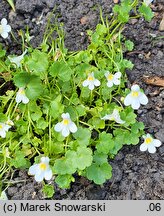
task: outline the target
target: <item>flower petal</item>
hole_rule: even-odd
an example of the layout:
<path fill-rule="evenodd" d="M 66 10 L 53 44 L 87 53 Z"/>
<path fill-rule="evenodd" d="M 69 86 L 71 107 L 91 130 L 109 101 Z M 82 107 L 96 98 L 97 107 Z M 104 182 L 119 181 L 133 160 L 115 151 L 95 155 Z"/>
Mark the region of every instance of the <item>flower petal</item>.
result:
<path fill-rule="evenodd" d="M 88 86 L 90 82 L 88 80 L 84 80 L 86 81 L 83 81 L 82 86 L 83 84 L 83 88 L 84 87 Z"/>
<path fill-rule="evenodd" d="M 77 127 L 75 123 L 73 122 L 72 121 L 69 125 L 69 130 L 73 133 L 75 133 L 77 131 Z"/>
<path fill-rule="evenodd" d="M 131 94 L 129 94 L 125 97 L 124 102 L 125 107 L 126 106 L 129 106 L 131 104 L 132 100 Z"/>
<path fill-rule="evenodd" d="M 96 78 L 93 82 L 94 85 L 96 86 L 100 86 L 100 81 L 97 79 Z"/>
<path fill-rule="evenodd" d="M 120 119 L 122 118 L 118 117 L 114 119 L 116 120 L 115 121 L 119 124 L 124 124 L 126 122 Z"/>
<path fill-rule="evenodd" d="M 7 131 L 11 128 L 11 126 L 6 124 L 4 124 L 4 130 Z"/>
<path fill-rule="evenodd" d="M 154 139 L 153 141 L 153 145 L 156 147 L 158 147 L 162 145 L 161 141 L 157 139 Z"/>
<path fill-rule="evenodd" d="M 38 166 L 39 168 L 38 164 L 36 164 L 32 165 L 29 169 L 28 174 L 31 175 L 35 175 L 38 170 Z"/>
<path fill-rule="evenodd" d="M 1 129 L 0 132 L 0 136 L 3 138 L 7 137 L 6 136 L 6 131 Z"/>
<path fill-rule="evenodd" d="M 8 32 L 5 31 L 1 33 L 1 35 L 5 40 L 8 36 Z"/>
<path fill-rule="evenodd" d="M 90 82 L 89 85 L 88 89 L 89 88 L 91 90 L 95 89 L 94 88 L 94 86 L 93 82 Z"/>
<path fill-rule="evenodd" d="M 54 128 L 55 131 L 58 132 L 62 131 L 63 127 L 63 124 L 60 122 L 56 124 Z"/>
<path fill-rule="evenodd" d="M 42 164 L 43 163 L 49 164 L 49 159 L 50 161 L 49 157 L 42 157 L 41 160 Z"/>
<path fill-rule="evenodd" d="M 109 72 L 106 72 L 105 75 L 106 78 L 108 78 L 109 74 Z"/>
<path fill-rule="evenodd" d="M 64 119 L 70 119 L 70 117 L 69 113 L 64 113 L 60 116 Z"/>
<path fill-rule="evenodd" d="M 36 176 L 34 177 L 37 182 L 39 182 L 43 181 L 44 176 L 44 172 L 38 172 L 34 175 Z"/>
<path fill-rule="evenodd" d="M 7 25 L 7 21 L 6 18 L 4 18 L 1 20 L 1 24 L 4 26 Z"/>
<path fill-rule="evenodd" d="M 151 153 L 155 153 L 156 151 L 156 149 L 154 145 L 150 145 L 149 143 L 148 148 L 148 152 Z"/>
<path fill-rule="evenodd" d="M 53 174 L 52 175 L 52 170 L 50 168 L 48 169 L 44 172 L 44 177 L 46 180 L 50 180 L 51 179 Z"/>
<path fill-rule="evenodd" d="M 120 85 L 120 80 L 118 79 L 114 79 L 113 82 L 115 85 Z"/>
<path fill-rule="evenodd" d="M 100 119 L 104 120 L 110 120 L 111 115 L 105 115 L 105 116 Z"/>
<path fill-rule="evenodd" d="M 108 81 L 107 84 L 107 85 L 109 88 L 113 86 L 113 79 L 112 81 Z"/>
<path fill-rule="evenodd" d="M 122 72 L 116 72 L 114 75 L 114 77 L 118 79 L 119 78 L 120 78 L 122 74 L 120 73 Z"/>
<path fill-rule="evenodd" d="M 6 25 L 5 27 L 5 31 L 8 32 L 12 31 L 11 30 L 11 26 L 10 25 Z"/>
<path fill-rule="evenodd" d="M 131 104 L 132 108 L 134 109 L 138 109 L 140 107 L 140 103 L 138 99 L 135 99 L 134 101 L 134 98 Z"/>
<path fill-rule="evenodd" d="M 65 137 L 67 137 L 70 133 L 69 129 L 67 128 L 69 127 L 63 127 L 62 130 L 62 135 Z"/>
<path fill-rule="evenodd" d="M 22 96 L 18 93 L 20 92 L 17 92 L 16 97 L 16 103 L 20 103 L 22 100 Z"/>
<path fill-rule="evenodd" d="M 145 94 L 141 92 L 140 95 L 139 100 L 141 104 L 146 105 L 148 103 L 148 99 L 146 95 Z"/>
<path fill-rule="evenodd" d="M 22 95 L 22 103 L 27 104 L 29 101 L 30 100 L 26 97 L 28 96 Z"/>
<path fill-rule="evenodd" d="M 132 91 L 138 91 L 136 92 L 140 91 L 140 87 L 136 84 L 134 84 L 131 88 Z"/>
<path fill-rule="evenodd" d="M 148 149 L 148 145 L 147 145 L 143 143 L 143 144 L 140 145 L 140 151 L 146 151 Z"/>

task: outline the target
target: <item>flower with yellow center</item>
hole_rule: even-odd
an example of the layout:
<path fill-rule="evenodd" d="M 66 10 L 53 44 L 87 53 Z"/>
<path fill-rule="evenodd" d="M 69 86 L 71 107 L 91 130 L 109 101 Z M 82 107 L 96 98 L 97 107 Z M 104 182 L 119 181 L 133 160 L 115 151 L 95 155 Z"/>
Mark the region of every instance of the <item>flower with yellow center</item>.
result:
<path fill-rule="evenodd" d="M 11 26 L 9 25 L 7 25 L 7 21 L 4 17 L 1 21 L 0 28 L 0 34 L 5 40 L 8 36 L 8 34 L 11 30 Z"/>
<path fill-rule="evenodd" d="M 16 95 L 16 102 L 18 103 L 22 102 L 22 103 L 26 104 L 30 101 L 29 100 L 26 95 L 25 92 L 24 88 L 22 87 L 20 88 L 19 89 Z"/>
<path fill-rule="evenodd" d="M 95 86 L 100 86 L 100 81 L 97 79 L 95 79 L 94 74 L 93 72 L 89 74 L 87 79 L 85 81 L 84 80 L 82 85 L 85 87 L 89 86 L 87 87 L 91 90 L 93 90 Z"/>
<path fill-rule="evenodd" d="M 162 144 L 160 140 L 156 139 L 153 139 L 151 135 L 150 134 L 146 134 L 144 137 L 143 135 L 144 141 L 140 146 L 140 150 L 142 151 L 146 151 L 147 149 L 149 153 L 155 153 L 156 151 L 156 147 L 162 146 L 160 145 Z"/>
<path fill-rule="evenodd" d="M 28 174 L 30 175 L 34 175 L 34 177 L 37 182 L 39 182 L 43 181 L 44 177 L 46 180 L 50 180 L 52 177 L 52 171 L 49 165 L 49 158 L 47 157 L 43 157 L 42 156 L 41 161 L 39 164 L 35 164 L 30 167 L 29 170 Z"/>
<path fill-rule="evenodd" d="M 134 97 L 138 97 L 139 93 L 135 91 L 132 91 L 131 95 Z"/>
<path fill-rule="evenodd" d="M 47 167 L 48 166 L 44 163 L 40 163 L 39 166 L 39 168 L 43 171 L 45 171 Z"/>
<path fill-rule="evenodd" d="M 140 87 L 136 84 L 131 87 L 131 92 L 125 97 L 124 101 L 124 105 L 127 106 L 131 105 L 133 109 L 138 109 L 140 106 L 140 104 L 145 105 L 148 103 L 148 99 L 146 95 L 142 92 L 141 93 Z"/>
<path fill-rule="evenodd" d="M 117 72 L 114 74 L 109 73 L 111 72 L 107 72 L 106 71 L 105 76 L 107 80 L 107 85 L 108 87 L 112 87 L 114 85 L 119 85 L 120 83 L 121 72 Z"/>
<path fill-rule="evenodd" d="M 55 126 L 54 128 L 56 132 L 61 132 L 64 137 L 66 137 L 71 133 L 69 132 L 75 133 L 77 131 L 77 127 L 74 122 L 73 123 L 70 117 L 69 113 L 64 113 L 60 116 L 64 119 L 63 120 L 62 122 L 58 122 Z"/>

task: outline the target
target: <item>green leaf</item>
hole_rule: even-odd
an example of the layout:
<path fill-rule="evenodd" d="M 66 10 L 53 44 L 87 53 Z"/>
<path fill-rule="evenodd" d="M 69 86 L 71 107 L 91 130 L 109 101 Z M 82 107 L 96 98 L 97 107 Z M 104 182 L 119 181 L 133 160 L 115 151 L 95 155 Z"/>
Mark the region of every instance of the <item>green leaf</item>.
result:
<path fill-rule="evenodd" d="M 126 123 L 124 124 L 128 125 L 133 124 L 136 122 L 136 114 L 135 114 L 133 109 L 130 107 L 128 107 L 124 109 L 125 110 L 121 112 L 120 115 L 121 119 L 125 121 Z"/>
<path fill-rule="evenodd" d="M 40 129 L 44 130 L 47 126 L 48 128 L 48 123 L 42 116 L 37 122 L 37 128 Z"/>
<path fill-rule="evenodd" d="M 79 118 L 81 116 L 87 115 L 86 114 L 86 109 L 84 105 L 78 105 L 76 108 L 76 109 L 78 113 Z"/>
<path fill-rule="evenodd" d="M 31 74 L 26 72 L 23 72 L 16 74 L 13 79 L 16 86 L 20 88 L 21 87 L 27 88 L 26 89 L 26 91 L 25 91 L 28 98 L 32 100 L 35 99 L 36 99 L 42 94 L 43 90 L 43 86 L 39 77 L 35 75 L 31 75 Z"/>
<path fill-rule="evenodd" d="M 0 114 L 0 122 L 2 122 L 3 123 L 7 121 L 7 118 L 5 114 L 1 113 Z"/>
<path fill-rule="evenodd" d="M 87 128 L 85 128 L 79 127 L 76 133 L 73 134 L 73 137 L 78 141 L 79 145 L 84 146 L 88 146 L 89 144 L 89 143 L 91 136 L 91 131 Z"/>
<path fill-rule="evenodd" d="M 79 60 L 78 58 L 79 62 L 86 62 L 87 63 L 91 61 L 92 60 L 92 56 L 86 49 L 85 51 L 81 51 L 77 54 L 76 58 L 76 60 L 78 56 Z"/>
<path fill-rule="evenodd" d="M 71 175 L 65 174 L 67 175 L 59 175 L 55 178 L 55 182 L 58 184 L 60 188 L 64 189 L 65 188 L 69 188 L 70 186 L 70 184 L 73 180 L 74 182 L 74 179 L 72 175 Z"/>
<path fill-rule="evenodd" d="M 100 153 L 97 151 L 94 152 L 93 160 L 96 164 L 101 165 L 108 162 L 107 160 L 108 156 L 107 154 Z"/>
<path fill-rule="evenodd" d="M 19 72 L 21 73 L 18 73 L 14 76 L 13 80 L 15 85 L 19 88 L 22 87 L 26 87 L 27 85 L 33 77 L 37 77 L 34 75 L 29 74 L 31 73 L 23 72 Z"/>
<path fill-rule="evenodd" d="M 37 112 L 31 114 L 31 118 L 33 121 L 37 121 L 40 117 L 41 119 L 42 113 L 41 111 L 37 111 Z"/>
<path fill-rule="evenodd" d="M 73 106 L 67 106 L 65 109 L 65 113 L 67 113 L 67 111 L 70 115 L 72 121 L 77 121 L 78 117 L 78 115 L 76 111 L 76 108 Z"/>
<path fill-rule="evenodd" d="M 96 27 L 96 32 L 100 35 L 106 34 L 108 32 L 108 28 L 104 25 L 102 24 L 98 24 Z"/>
<path fill-rule="evenodd" d="M 0 58 L 4 57 L 6 54 L 6 50 L 0 50 Z"/>
<path fill-rule="evenodd" d="M 131 133 L 130 132 L 129 139 L 130 144 L 131 144 L 135 145 L 139 143 L 139 137 L 140 135 L 139 134 Z"/>
<path fill-rule="evenodd" d="M 71 174 L 75 173 L 76 169 L 76 152 L 72 151 L 71 152 L 70 150 L 66 152 L 66 156 L 56 160 L 54 166 L 55 173 L 59 174 L 60 175 Z"/>
<path fill-rule="evenodd" d="M 125 0 L 121 2 L 121 5 L 116 4 L 113 8 L 113 12 L 118 15 L 118 19 L 119 21 L 124 23 L 128 22 L 129 18 L 129 13 L 132 8 L 131 3 L 131 1 L 129 0 Z"/>
<path fill-rule="evenodd" d="M 29 69 L 30 70 L 42 79 L 44 79 L 47 73 L 47 71 L 49 63 L 48 58 L 48 54 L 47 54 L 36 49 L 36 50 L 33 51 L 31 55 L 28 59 L 26 63 Z"/>
<path fill-rule="evenodd" d="M 70 100 L 70 102 L 74 104 L 74 105 L 78 105 L 80 102 L 78 95 L 76 92 L 74 92 L 71 97 Z M 77 108 L 76 107 L 76 109 L 77 109 Z"/>
<path fill-rule="evenodd" d="M 28 122 L 21 119 L 17 121 L 16 120 L 15 124 L 18 130 L 17 130 L 19 134 L 22 134 L 20 135 L 25 134 L 27 133 L 28 126 Z"/>
<path fill-rule="evenodd" d="M 139 12 L 144 16 L 145 20 L 149 22 L 150 20 L 151 22 L 152 17 L 153 19 L 154 14 L 149 6 L 147 6 L 144 4 L 142 4 L 139 8 Z"/>
<path fill-rule="evenodd" d="M 64 152 L 64 146 L 62 142 L 58 142 L 56 141 L 52 143 L 51 150 L 52 151 L 51 154 L 53 155 L 57 155 Z"/>
<path fill-rule="evenodd" d="M 122 148 L 123 144 L 125 144 L 124 141 L 124 134 L 122 130 L 120 129 L 116 129 L 113 131 L 114 135 L 114 145 L 113 149 L 110 150 L 110 154 L 112 155 L 116 155 L 121 148 Z"/>
<path fill-rule="evenodd" d="M 31 114 L 31 118 L 33 121 L 37 121 L 40 117 L 41 119 L 42 113 L 42 112 L 40 108 L 41 107 L 37 105 L 36 102 L 37 101 L 32 101 L 28 104 L 30 105 L 28 106 Z"/>
<path fill-rule="evenodd" d="M 48 198 L 52 198 L 55 192 L 54 187 L 51 185 L 45 184 L 42 189 L 42 193 L 43 192 L 45 197 Z"/>
<path fill-rule="evenodd" d="M 61 113 L 63 113 L 64 109 L 64 105 L 61 104 L 61 101 L 62 97 L 63 96 L 59 95 L 52 101 L 51 100 L 50 107 L 50 114 L 54 119 L 58 118 Z"/>
<path fill-rule="evenodd" d="M 27 87 L 26 91 L 25 91 L 28 98 L 32 100 L 36 99 L 42 94 L 44 86 L 43 88 L 43 86 L 39 77 L 35 77 L 33 76 L 30 81 L 27 85 Z"/>
<path fill-rule="evenodd" d="M 91 120 L 92 123 L 90 124 L 92 124 L 94 128 L 99 129 L 104 129 L 105 127 L 105 121 L 97 117 L 93 117 Z M 89 120 L 89 122 L 90 122 L 90 121 Z"/>
<path fill-rule="evenodd" d="M 131 41 L 130 40 L 126 40 L 125 42 L 125 46 L 128 51 L 132 51 L 134 47 L 134 43 Z"/>
<path fill-rule="evenodd" d="M 110 151 L 111 150 L 114 148 L 114 142 L 112 136 L 113 135 L 105 132 L 101 132 L 103 133 L 100 133 L 98 143 L 97 141 L 96 148 L 98 153 L 101 153 L 108 154 Z"/>
<path fill-rule="evenodd" d="M 140 131 L 138 130 L 143 130 L 144 129 L 144 125 L 143 122 L 137 122 L 133 124 L 131 128 L 132 133 L 138 134 L 137 133 Z"/>
<path fill-rule="evenodd" d="M 24 153 L 20 152 L 22 151 L 17 151 L 15 154 L 14 158 L 11 159 L 10 162 L 11 160 L 11 165 L 15 167 L 16 168 L 29 168 L 30 164 L 29 160 L 25 159 L 25 157 Z"/>
<path fill-rule="evenodd" d="M 123 60 L 119 62 L 118 65 L 120 69 L 121 70 L 125 70 L 126 68 L 132 70 L 134 66 L 134 65 L 131 61 L 126 59 L 121 59 Z"/>
<path fill-rule="evenodd" d="M 69 66 L 68 65 L 68 64 L 63 61 L 58 62 L 57 60 L 56 62 L 54 62 L 50 69 L 50 75 L 55 78 L 55 77 L 59 76 L 57 77 L 64 82 L 66 82 L 70 80 L 71 78 L 71 76 L 73 72 Z"/>
<path fill-rule="evenodd" d="M 93 159 L 92 154 L 92 150 L 90 148 L 82 147 L 78 147 L 76 154 L 77 153 L 76 165 L 78 169 L 83 170 L 87 167 L 89 167 L 90 166 L 92 162 L 92 157 Z"/>
<path fill-rule="evenodd" d="M 107 164 L 109 163 L 104 163 L 100 165 L 93 163 L 91 166 L 86 169 L 86 175 L 89 180 L 93 180 L 94 182 L 95 183 L 100 185 L 103 184 L 106 180 L 111 178 L 112 176 L 112 169 L 111 165 Z"/>

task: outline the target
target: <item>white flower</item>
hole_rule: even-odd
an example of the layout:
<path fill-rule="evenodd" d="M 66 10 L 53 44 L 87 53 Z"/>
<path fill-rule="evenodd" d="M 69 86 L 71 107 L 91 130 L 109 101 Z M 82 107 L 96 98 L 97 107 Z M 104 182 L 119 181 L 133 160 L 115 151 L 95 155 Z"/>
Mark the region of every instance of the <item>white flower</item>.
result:
<path fill-rule="evenodd" d="M 83 84 L 82 84 L 85 88 L 87 85 L 89 89 L 92 90 L 94 89 L 94 86 L 100 86 L 100 81 L 99 80 L 94 78 L 94 73 L 93 72 L 87 76 L 89 77 L 84 81 L 83 80 Z"/>
<path fill-rule="evenodd" d="M 119 85 L 120 84 L 120 80 L 119 79 L 121 76 L 121 72 L 117 72 L 114 74 L 112 74 L 108 72 L 107 73 L 106 71 L 105 76 L 107 80 L 107 85 L 108 87 L 112 87 L 114 85 Z"/>
<path fill-rule="evenodd" d="M 6 191 L 2 191 L 0 196 L 0 200 L 8 200 L 7 196 L 5 192 Z"/>
<path fill-rule="evenodd" d="M 143 0 L 143 1 L 147 7 L 148 6 L 150 5 L 148 4 L 152 4 L 150 3 L 154 1 L 152 0 Z"/>
<path fill-rule="evenodd" d="M 29 100 L 25 94 L 25 91 L 23 87 L 19 88 L 19 89 L 16 95 L 16 102 L 18 103 L 22 102 L 22 103 L 26 104 L 30 101 Z"/>
<path fill-rule="evenodd" d="M 64 137 L 66 137 L 71 133 L 69 132 L 75 133 L 77 131 L 77 127 L 74 122 L 71 121 L 69 113 L 64 113 L 60 116 L 63 118 L 63 121 L 56 124 L 54 128 L 56 132 L 61 132 Z"/>
<path fill-rule="evenodd" d="M 114 109 L 112 114 L 105 115 L 103 118 L 100 118 L 104 120 L 109 120 L 114 121 L 120 124 L 124 124 L 126 122 L 122 120 L 121 119 L 119 113 L 120 112 L 116 109 Z"/>
<path fill-rule="evenodd" d="M 9 25 L 7 25 L 7 21 L 4 17 L 1 21 L 0 28 L 0 34 L 5 40 L 8 36 L 8 34 L 11 30 L 11 26 Z"/>
<path fill-rule="evenodd" d="M 8 56 L 9 59 L 11 63 L 13 63 L 18 67 L 22 66 L 21 65 L 21 61 L 23 60 L 24 56 L 27 52 L 27 50 L 26 50 L 21 54 L 23 55 L 12 57 Z"/>
<path fill-rule="evenodd" d="M 140 88 L 139 86 L 135 84 L 135 86 L 134 84 L 131 88 L 131 92 L 126 96 L 124 101 L 124 105 L 127 106 L 131 105 L 133 109 L 138 109 L 140 106 L 140 104 L 146 105 L 148 103 L 148 99 L 146 95 L 142 92 L 141 93 Z"/>
<path fill-rule="evenodd" d="M 42 156 L 41 161 L 39 164 L 35 164 L 30 167 L 29 170 L 28 174 L 30 175 L 34 175 L 34 177 L 37 182 L 39 182 L 43 181 L 44 177 L 46 180 L 50 180 L 52 177 L 52 171 L 49 165 L 49 158 L 47 157 L 43 157 Z"/>
<path fill-rule="evenodd" d="M 156 151 L 156 147 L 162 146 L 160 145 L 162 144 L 160 140 L 156 139 L 153 139 L 150 134 L 146 134 L 144 137 L 143 135 L 144 141 L 145 142 L 140 145 L 140 150 L 142 151 L 146 151 L 147 149 L 149 153 L 155 153 Z"/>
<path fill-rule="evenodd" d="M 6 132 L 12 127 L 10 125 L 3 123 L 0 122 L 0 136 L 3 138 L 7 137 L 6 136 Z"/>

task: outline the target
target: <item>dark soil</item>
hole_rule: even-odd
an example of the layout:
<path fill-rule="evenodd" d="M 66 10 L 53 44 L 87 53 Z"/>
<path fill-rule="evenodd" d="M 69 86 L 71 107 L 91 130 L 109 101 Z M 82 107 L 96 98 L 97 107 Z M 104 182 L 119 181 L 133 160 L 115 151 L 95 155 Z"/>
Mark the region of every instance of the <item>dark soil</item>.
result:
<path fill-rule="evenodd" d="M 164 199 L 164 168 L 163 164 L 164 154 L 164 144 L 159 148 L 155 154 L 143 153 L 139 151 L 139 145 L 135 146 L 125 146 L 111 163 L 113 167 L 113 177 L 102 186 L 98 186 L 82 177 L 76 177 L 76 181 L 72 184 L 70 189 L 64 190 L 59 189 L 56 185 L 54 185 L 56 193 L 52 199 L 141 199 Z M 99 4 L 102 8 L 104 16 L 111 13 L 113 4 L 111 0 L 35 0 L 15 0 L 16 14 L 12 11 L 6 1 L 1 0 L 0 9 L 0 21 L 4 16 L 9 22 L 16 36 L 19 29 L 25 29 L 28 24 L 30 35 L 33 35 L 32 43 L 35 47 L 41 43 L 47 19 L 56 4 L 55 12 L 59 22 L 63 22 L 66 34 L 66 38 L 65 42 L 66 46 L 69 50 L 73 50 L 86 49 L 88 42 L 86 32 L 87 29 L 93 29 L 99 21 Z M 164 142 L 164 88 L 151 85 L 147 85 L 144 81 L 143 77 L 147 75 L 155 75 L 159 77 L 164 76 L 164 40 L 159 37 L 164 35 L 164 33 L 158 30 L 160 21 L 164 10 L 163 0 L 154 0 L 152 7 L 156 15 L 150 23 L 145 22 L 143 19 L 133 20 L 125 27 L 124 34 L 126 37 L 134 42 L 135 46 L 134 52 L 126 53 L 126 57 L 132 61 L 135 65 L 133 71 L 127 71 L 129 82 L 128 81 L 129 88 L 132 83 L 138 83 L 145 91 L 149 98 L 149 103 L 138 111 L 138 119 L 146 124 L 146 131 L 152 134 L 157 138 Z M 28 176 L 26 171 L 14 171 L 11 184 L 7 191 L 8 199 L 44 199 L 41 189 L 42 185 L 35 182 L 33 178 Z M 10 53 L 21 54 L 21 46 L 19 47 L 11 37 L 7 40 L 0 39 Z"/>

